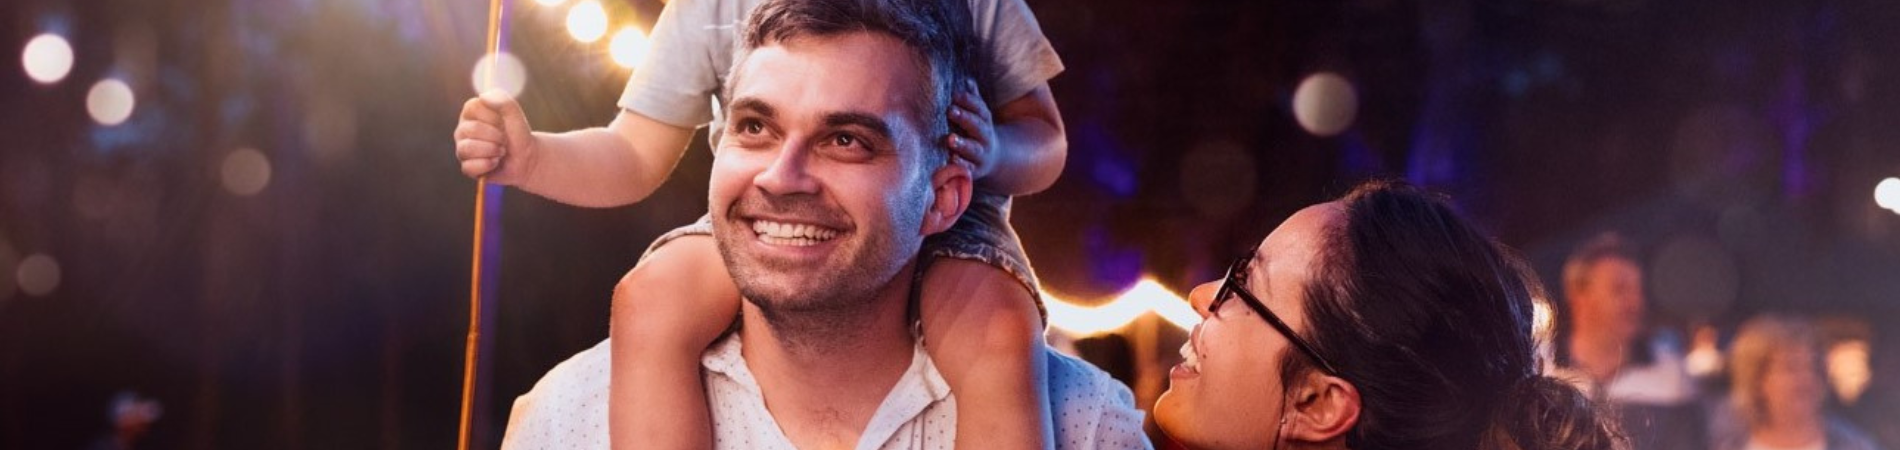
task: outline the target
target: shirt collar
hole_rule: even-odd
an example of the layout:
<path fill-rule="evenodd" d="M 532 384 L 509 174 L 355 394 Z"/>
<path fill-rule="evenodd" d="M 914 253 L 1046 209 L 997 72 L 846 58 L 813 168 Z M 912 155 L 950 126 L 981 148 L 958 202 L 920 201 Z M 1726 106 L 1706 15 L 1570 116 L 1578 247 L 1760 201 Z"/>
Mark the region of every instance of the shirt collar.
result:
<path fill-rule="evenodd" d="M 884 399 L 861 435 L 858 448 L 879 448 L 905 425 L 915 420 L 936 404 L 951 399 L 951 389 L 924 349 L 921 341 L 914 343 L 911 364 Z M 703 354 L 701 364 L 710 376 L 726 377 L 755 397 L 762 399 L 762 392 L 744 360 L 741 340 L 738 333 L 731 333 L 714 344 Z"/>

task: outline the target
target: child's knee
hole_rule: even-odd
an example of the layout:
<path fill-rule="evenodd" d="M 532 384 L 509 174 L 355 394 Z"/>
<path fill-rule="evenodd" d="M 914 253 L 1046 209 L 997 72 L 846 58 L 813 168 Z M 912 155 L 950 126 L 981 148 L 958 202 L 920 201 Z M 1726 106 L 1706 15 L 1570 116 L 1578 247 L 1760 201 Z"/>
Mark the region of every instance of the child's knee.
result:
<path fill-rule="evenodd" d="M 664 246 L 623 276 L 614 288 L 613 311 L 615 333 L 646 342 L 657 342 L 666 347 L 676 346 L 683 342 L 703 348 L 724 331 L 736 317 L 739 299 L 717 256 L 715 249 L 699 246 L 692 239 L 681 239 Z"/>
<path fill-rule="evenodd" d="M 925 276 L 922 300 L 923 319 L 927 334 L 974 343 L 985 353 L 993 351 L 999 354 L 1019 354 L 1039 349 L 1043 330 L 1043 319 L 1035 296 L 1013 274 L 991 265 L 967 260 L 945 259 L 935 263 Z"/>

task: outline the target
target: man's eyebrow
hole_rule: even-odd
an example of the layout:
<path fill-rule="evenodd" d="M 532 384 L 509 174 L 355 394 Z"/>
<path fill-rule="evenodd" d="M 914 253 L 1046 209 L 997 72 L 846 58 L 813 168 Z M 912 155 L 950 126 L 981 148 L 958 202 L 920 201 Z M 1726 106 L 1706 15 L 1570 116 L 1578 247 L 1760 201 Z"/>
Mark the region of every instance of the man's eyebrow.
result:
<path fill-rule="evenodd" d="M 868 129 L 880 138 L 891 139 L 891 130 L 888 124 L 880 117 L 866 113 L 856 112 L 836 112 L 825 115 L 824 123 L 828 127 L 856 126 Z"/>
<path fill-rule="evenodd" d="M 732 101 L 729 110 L 734 111 L 748 111 L 766 118 L 773 118 L 775 115 L 775 111 L 771 105 L 759 99 L 750 97 L 742 97 Z"/>

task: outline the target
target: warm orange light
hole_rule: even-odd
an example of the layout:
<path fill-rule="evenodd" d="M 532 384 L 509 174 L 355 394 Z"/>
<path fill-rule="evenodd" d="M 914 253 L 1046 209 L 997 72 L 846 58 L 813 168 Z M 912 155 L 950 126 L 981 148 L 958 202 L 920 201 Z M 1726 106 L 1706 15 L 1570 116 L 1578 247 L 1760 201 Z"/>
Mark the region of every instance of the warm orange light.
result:
<path fill-rule="evenodd" d="M 1169 290 L 1153 279 L 1144 278 L 1131 288 L 1105 304 L 1093 306 L 1083 306 L 1062 299 L 1045 291 L 1043 297 L 1049 312 L 1049 322 L 1051 327 L 1075 336 L 1087 336 L 1111 332 L 1126 326 L 1141 316 L 1150 313 L 1156 314 L 1167 322 L 1183 329 L 1191 329 L 1202 320 L 1183 296 Z"/>

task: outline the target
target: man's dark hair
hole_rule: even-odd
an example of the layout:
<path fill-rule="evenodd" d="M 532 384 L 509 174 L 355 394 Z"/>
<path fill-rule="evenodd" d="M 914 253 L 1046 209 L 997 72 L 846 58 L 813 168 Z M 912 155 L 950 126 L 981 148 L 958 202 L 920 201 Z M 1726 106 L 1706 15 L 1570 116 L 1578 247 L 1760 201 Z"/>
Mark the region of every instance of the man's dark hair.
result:
<path fill-rule="evenodd" d="M 736 71 L 750 51 L 774 42 L 781 42 L 800 37 L 824 37 L 856 32 L 874 32 L 889 35 L 904 43 L 918 58 L 919 68 L 934 88 L 917 96 L 919 104 L 913 105 L 913 112 L 925 128 L 927 143 L 939 151 L 925 153 L 931 168 L 946 161 L 949 154 L 941 139 L 952 131 L 945 114 L 964 80 L 974 80 L 982 92 L 990 92 L 992 62 L 975 34 L 972 17 L 966 2 L 959 0 L 769 0 L 754 9 L 742 32 L 738 51 L 740 63 L 733 66 Z M 735 77 L 728 77 L 728 90 Z"/>
<path fill-rule="evenodd" d="M 1621 445 L 1618 431 L 1577 389 L 1540 373 L 1532 335 L 1532 304 L 1544 293 L 1534 276 L 1510 249 L 1481 233 L 1443 198 L 1399 182 L 1377 181 L 1359 186 L 1340 200 L 1345 218 L 1326 232 L 1313 279 L 1306 285 L 1305 336 L 1361 394 L 1359 423 L 1347 434 L 1348 447 L 1358 449 L 1612 449 Z M 1315 373 L 1314 363 L 1296 353 L 1288 353 L 1281 372 L 1288 385 Z"/>
<path fill-rule="evenodd" d="M 1616 232 L 1604 232 L 1581 244 L 1567 257 L 1562 274 L 1566 296 L 1571 291 L 1579 289 L 1592 280 L 1588 280 L 1588 271 L 1598 262 L 1609 259 L 1620 259 L 1640 266 L 1638 251 L 1629 241 Z"/>

